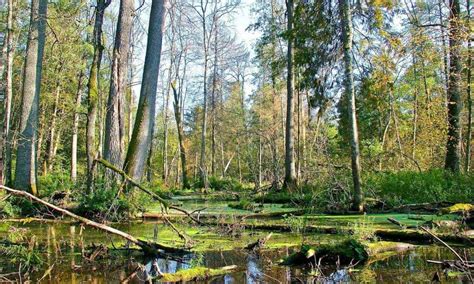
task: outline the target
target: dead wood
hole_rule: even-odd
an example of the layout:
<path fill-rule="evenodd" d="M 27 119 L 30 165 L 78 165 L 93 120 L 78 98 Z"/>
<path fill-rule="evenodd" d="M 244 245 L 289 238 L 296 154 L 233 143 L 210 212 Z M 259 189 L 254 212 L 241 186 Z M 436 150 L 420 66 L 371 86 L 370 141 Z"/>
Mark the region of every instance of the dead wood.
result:
<path fill-rule="evenodd" d="M 75 214 L 67 210 L 50 203 L 39 198 L 25 191 L 17 190 L 1 185 L 0 184 L 0 188 L 4 190 L 13 195 L 23 197 L 31 200 L 41 204 L 62 214 L 70 217 L 79 221 L 84 224 L 103 231 L 119 236 L 132 243 L 138 246 L 142 249 L 145 254 L 154 255 L 159 255 L 160 253 L 158 250 L 175 253 L 179 252 L 181 253 L 186 251 L 178 248 L 170 247 L 161 244 L 149 242 L 135 238 L 135 237 L 129 234 L 104 224 L 93 221 L 81 216 Z"/>
<path fill-rule="evenodd" d="M 256 242 L 251 243 L 245 247 L 245 249 L 250 250 L 251 250 L 255 251 L 263 248 L 268 240 L 270 239 L 273 233 L 269 233 L 268 235 L 263 238 L 258 239 Z"/>

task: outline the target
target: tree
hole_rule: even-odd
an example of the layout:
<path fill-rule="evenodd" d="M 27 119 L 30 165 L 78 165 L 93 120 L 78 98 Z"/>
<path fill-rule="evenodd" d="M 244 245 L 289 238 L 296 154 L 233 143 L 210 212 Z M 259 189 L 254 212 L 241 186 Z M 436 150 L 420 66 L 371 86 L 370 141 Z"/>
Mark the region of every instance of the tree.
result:
<path fill-rule="evenodd" d="M 459 0 L 449 0 L 449 32 L 448 36 L 449 40 L 449 77 L 447 95 L 448 129 L 446 151 L 445 168 L 450 171 L 457 172 L 460 170 L 460 154 L 461 132 L 460 114 L 461 112 L 461 81 L 462 83 L 461 74 L 462 70 L 461 57 L 461 39 L 460 6 Z"/>
<path fill-rule="evenodd" d="M 130 45 L 130 40 L 132 24 L 134 4 L 134 0 L 121 0 L 114 45 L 111 72 L 110 86 L 108 99 L 106 107 L 106 117 L 104 147 L 104 159 L 116 166 L 121 166 L 123 162 L 123 154 L 125 131 L 125 101 L 126 83 L 128 68 L 128 53 Z"/>
<path fill-rule="evenodd" d="M 21 99 L 21 110 L 20 123 L 15 176 L 15 187 L 23 190 L 28 191 L 34 195 L 38 195 L 37 184 L 37 157 L 36 153 L 37 145 L 38 114 L 42 67 L 43 54 L 45 45 L 46 31 L 47 0 L 32 0 L 31 4 L 30 21 L 25 62 L 23 76 L 23 85 Z"/>
<path fill-rule="evenodd" d="M 6 39 L 4 36 L 2 55 L 5 55 L 5 62 L 0 63 L 0 76 L 4 75 L 4 79 L 0 86 L 0 90 L 3 94 L 3 122 L 0 121 L 2 129 L 0 133 L 0 184 L 9 184 L 11 181 L 11 125 L 12 98 L 13 100 L 12 91 L 13 63 L 13 57 L 15 48 L 13 44 L 14 31 L 13 28 L 13 18 L 14 0 L 8 0 L 7 28 L 6 33 L 7 31 Z"/>
<path fill-rule="evenodd" d="M 160 65 L 165 12 L 167 0 L 152 1 L 148 31 L 148 35 L 144 67 L 139 100 L 135 122 L 124 165 L 124 169 L 127 174 L 136 180 L 140 180 L 143 174 L 143 170 L 148 156 L 153 134 L 153 126 L 155 121 L 156 103 L 156 93 L 159 69 Z"/>
<path fill-rule="evenodd" d="M 287 0 L 287 35 L 288 39 L 287 56 L 287 103 L 285 135 L 285 174 L 284 187 L 291 189 L 296 188 L 296 173 L 294 157 L 294 149 L 293 128 L 294 120 L 293 116 L 294 110 L 294 102 L 293 95 L 294 91 L 293 64 L 293 40 L 292 36 L 293 22 L 293 11 L 294 7 L 293 0 Z"/>
<path fill-rule="evenodd" d="M 89 191 L 92 191 L 93 184 L 93 173 L 94 161 L 96 158 L 97 153 L 96 144 L 96 124 L 98 108 L 99 94 L 99 74 L 103 51 L 104 48 L 102 44 L 102 29 L 105 10 L 112 0 L 97 0 L 96 4 L 93 37 L 92 41 L 94 48 L 93 60 L 90 66 L 89 77 L 87 86 L 88 92 L 87 94 L 88 106 L 86 138 L 87 166 L 87 186 Z"/>
<path fill-rule="evenodd" d="M 339 0 L 339 10 L 342 29 L 342 33 L 341 35 L 342 39 L 344 63 L 344 89 L 345 95 L 348 101 L 348 108 L 349 120 L 351 139 L 350 143 L 351 147 L 351 165 L 354 189 L 353 206 L 352 204 L 353 210 L 361 212 L 363 210 L 361 184 L 360 171 L 361 170 L 358 132 L 357 123 L 355 96 L 353 77 L 352 56 L 352 25 L 350 0 Z"/>

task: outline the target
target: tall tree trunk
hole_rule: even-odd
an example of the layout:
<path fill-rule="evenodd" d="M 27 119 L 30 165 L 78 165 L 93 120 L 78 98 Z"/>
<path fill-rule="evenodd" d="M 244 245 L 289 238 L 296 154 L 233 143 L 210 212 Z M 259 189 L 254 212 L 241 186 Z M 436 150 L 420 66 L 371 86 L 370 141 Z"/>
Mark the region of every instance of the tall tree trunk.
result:
<path fill-rule="evenodd" d="M 293 69 L 293 40 L 292 35 L 288 35 L 287 62 L 287 107 L 286 116 L 285 139 L 285 174 L 284 187 L 291 190 L 296 187 L 296 173 L 294 157 L 293 125 L 294 100 L 293 99 L 294 86 Z M 293 24 L 293 9 L 294 7 L 293 0 L 287 0 L 287 32 L 292 34 Z"/>
<path fill-rule="evenodd" d="M 56 139 L 57 130 L 56 125 L 59 109 L 59 102 L 61 89 L 60 85 L 60 81 L 58 78 L 56 88 L 55 99 L 51 119 L 48 124 L 49 134 L 47 139 L 45 157 L 43 163 L 43 174 L 46 175 L 50 167 L 53 157 L 54 147 L 54 143 Z M 60 72 L 62 68 L 58 68 L 56 72 Z M 59 74 L 61 73 L 56 73 Z"/>
<path fill-rule="evenodd" d="M 103 50 L 104 48 L 101 41 L 102 39 L 102 28 L 105 9 L 109 5 L 111 0 L 97 0 L 95 12 L 95 18 L 93 35 L 94 53 L 92 62 L 90 69 L 88 83 L 88 106 L 86 140 L 87 164 L 87 187 L 89 191 L 93 191 L 93 165 L 97 155 L 96 138 L 96 127 L 99 96 L 99 73 Z"/>
<path fill-rule="evenodd" d="M 127 154 L 124 165 L 124 169 L 127 174 L 136 180 L 140 180 L 143 174 L 143 170 L 146 162 L 153 134 L 153 126 L 155 121 L 156 103 L 156 94 L 161 54 L 165 12 L 167 0 L 157 0 L 152 2 L 151 8 L 144 68 L 139 102 L 132 137 L 128 147 Z"/>
<path fill-rule="evenodd" d="M 36 143 L 38 124 L 39 97 L 41 81 L 42 65 L 46 34 L 45 35 L 47 8 L 47 0 L 32 0 L 31 4 L 30 25 L 28 35 L 25 64 L 24 66 L 22 94 L 21 113 L 17 154 L 15 178 L 15 186 L 16 188 L 28 191 L 34 195 L 38 195 L 37 186 L 37 160 L 36 151 L 37 147 Z"/>
<path fill-rule="evenodd" d="M 450 13 L 449 20 L 450 24 L 449 33 L 449 51 L 450 55 L 448 91 L 447 95 L 448 101 L 448 132 L 446 148 L 446 154 L 445 167 L 446 169 L 454 172 L 458 172 L 460 168 L 460 149 L 461 127 L 460 123 L 461 101 L 461 74 L 462 70 L 460 48 L 461 50 L 460 25 L 460 7 L 459 0 L 450 0 L 449 3 Z"/>
<path fill-rule="evenodd" d="M 344 58 L 344 77 L 345 94 L 349 103 L 348 110 L 351 138 L 351 164 L 354 189 L 354 194 L 352 208 L 356 211 L 363 211 L 362 197 L 360 171 L 361 170 L 360 161 L 359 143 L 356 110 L 355 95 L 353 78 L 352 55 L 352 25 L 350 0 L 339 0 L 339 9 L 342 27 L 342 38 Z"/>
<path fill-rule="evenodd" d="M 417 137 L 418 117 L 418 90 L 416 87 L 414 90 L 413 111 L 413 116 L 412 137 L 412 159 L 416 159 L 416 149 Z M 418 82 L 418 74 L 416 64 L 415 55 L 413 55 L 413 70 L 414 74 L 415 82 Z"/>
<path fill-rule="evenodd" d="M 203 16 L 202 26 L 203 28 L 203 34 L 204 58 L 203 89 L 203 109 L 201 141 L 200 157 L 199 166 L 199 171 L 201 180 L 205 188 L 209 187 L 208 186 L 207 172 L 206 161 L 206 150 L 207 116 L 207 82 L 208 56 L 207 39 L 206 41 L 207 35 L 207 29 L 206 25 L 205 16 Z"/>
<path fill-rule="evenodd" d="M 184 132 L 182 123 L 181 119 L 180 98 L 181 94 L 178 93 L 173 83 L 172 85 L 174 101 L 173 105 L 174 107 L 174 113 L 177 127 L 179 147 L 180 151 L 180 155 L 182 174 L 182 182 L 183 188 L 189 188 L 189 184 L 187 171 L 186 152 L 184 141 Z"/>
<path fill-rule="evenodd" d="M 130 47 L 131 30 L 134 11 L 134 0 L 121 0 L 115 38 L 113 53 L 109 94 L 106 107 L 106 118 L 104 144 L 104 159 L 116 166 L 121 167 L 123 163 L 123 159 L 125 131 L 125 107 L 127 84 L 126 84 L 128 68 L 128 54 Z"/>
<path fill-rule="evenodd" d="M 216 114 L 217 116 L 216 109 L 216 94 L 217 80 L 216 75 L 217 77 L 218 51 L 218 30 L 219 29 L 215 28 L 214 37 L 214 53 L 213 72 L 212 83 L 211 106 L 211 124 L 212 122 L 211 131 L 211 173 L 213 176 L 216 175 Z M 217 20 L 215 24 L 217 28 Z"/>
<path fill-rule="evenodd" d="M 5 55 L 5 60 L 2 64 L 0 75 L 1 77 L 5 71 L 4 79 L 0 90 L 3 94 L 3 121 L 0 122 L 2 128 L 0 140 L 0 185 L 11 183 L 11 132 L 10 134 L 11 122 L 12 96 L 13 57 L 14 53 L 13 38 L 13 7 L 14 3 L 13 0 L 8 0 L 7 31 L 6 39 L 4 43 L 3 51 Z"/>
<path fill-rule="evenodd" d="M 71 145 L 71 160 L 70 175 L 71 181 L 76 182 L 77 176 L 77 156 L 78 146 L 77 148 L 78 140 L 78 132 L 79 122 L 80 110 L 82 95 L 82 83 L 84 75 L 83 71 L 80 71 L 78 78 L 78 83 L 76 95 L 75 100 L 75 107 L 73 119 L 73 125 Z"/>
<path fill-rule="evenodd" d="M 472 34 L 471 29 L 471 25 L 468 25 L 468 40 L 467 38 L 468 45 L 467 74 L 467 87 L 466 92 L 467 90 L 468 114 L 468 125 L 466 141 L 466 152 L 465 169 L 466 173 L 470 171 L 471 155 L 471 150 L 472 128 L 472 107 L 471 84 L 471 71 L 472 63 L 471 36 Z M 468 23 L 470 23 L 471 16 L 470 11 L 470 0 L 466 0 L 466 5 L 468 13 Z"/>

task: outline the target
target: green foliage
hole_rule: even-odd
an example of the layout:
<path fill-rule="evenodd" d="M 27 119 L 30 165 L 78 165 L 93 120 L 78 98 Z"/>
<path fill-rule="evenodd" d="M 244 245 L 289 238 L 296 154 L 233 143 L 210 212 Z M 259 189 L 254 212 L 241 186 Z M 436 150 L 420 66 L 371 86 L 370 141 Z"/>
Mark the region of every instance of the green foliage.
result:
<path fill-rule="evenodd" d="M 88 194 L 83 194 L 79 196 L 79 204 L 77 209 L 77 213 L 83 216 L 95 219 L 107 219 L 120 220 L 128 217 L 128 213 L 131 208 L 129 200 L 121 198 L 116 198 L 116 190 L 103 190 L 97 189 L 93 192 Z"/>
<path fill-rule="evenodd" d="M 354 239 L 355 239 L 359 241 L 375 241 L 378 239 L 377 238 L 375 234 L 375 229 L 373 219 L 364 215 L 364 218 L 355 222 L 352 229 Z"/>
<path fill-rule="evenodd" d="M 200 267 L 204 266 L 204 254 L 200 253 L 195 253 L 192 258 L 189 262 L 190 268 L 193 268 Z"/>
<path fill-rule="evenodd" d="M 20 229 L 20 228 L 11 227 L 8 232 L 7 238 L 9 242 L 14 243 L 21 243 L 19 244 L 0 244 L 0 253 L 9 258 L 12 264 L 17 265 L 21 264 L 22 271 L 26 271 L 32 268 L 34 268 L 42 264 L 42 260 L 38 250 L 36 248 L 36 243 L 35 236 L 30 234 L 29 230 L 24 228 Z"/>
<path fill-rule="evenodd" d="M 222 178 L 213 176 L 209 176 L 208 181 L 209 188 L 212 190 L 219 191 L 243 191 L 249 189 L 242 184 L 237 180 L 233 178 Z M 199 179 L 198 179 L 194 182 L 193 186 L 197 188 L 203 188 L 204 186 L 203 182 Z"/>
<path fill-rule="evenodd" d="M 308 219 L 305 217 L 300 217 L 291 215 L 285 216 L 287 215 L 283 216 L 283 220 L 290 228 L 293 233 L 304 233 L 306 227 L 308 222 L 307 223 Z"/>
<path fill-rule="evenodd" d="M 69 192 L 77 186 L 72 182 L 68 173 L 63 171 L 64 172 L 56 172 L 45 175 L 42 175 L 38 177 L 39 188 L 39 192 L 42 197 L 48 197 L 52 196 L 56 192 Z"/>
<path fill-rule="evenodd" d="M 474 198 L 474 175 L 470 174 L 455 174 L 442 170 L 436 169 L 423 172 L 404 171 L 393 173 L 377 173 L 369 174 L 363 179 L 365 183 L 365 191 L 384 201 L 391 206 L 395 206 L 403 204 L 431 202 L 429 203 L 446 201 L 470 203 Z"/>
<path fill-rule="evenodd" d="M 232 203 L 228 205 L 230 208 L 244 210 L 248 210 L 253 211 L 258 208 L 257 207 L 253 202 L 246 199 L 242 199 L 237 203 Z"/>

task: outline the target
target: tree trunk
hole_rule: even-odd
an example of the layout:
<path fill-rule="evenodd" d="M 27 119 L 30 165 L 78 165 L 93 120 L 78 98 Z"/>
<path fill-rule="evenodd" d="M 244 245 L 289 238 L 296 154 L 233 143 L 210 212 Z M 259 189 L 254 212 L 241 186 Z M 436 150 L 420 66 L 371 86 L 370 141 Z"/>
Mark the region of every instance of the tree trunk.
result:
<path fill-rule="evenodd" d="M 13 57 L 14 53 L 13 38 L 13 7 L 14 3 L 13 0 L 8 0 L 7 31 L 6 40 L 4 43 L 4 50 L 6 60 L 3 64 L 5 65 L 0 73 L 0 77 L 5 72 L 5 78 L 3 82 L 1 91 L 3 92 L 3 121 L 0 123 L 3 128 L 0 134 L 1 135 L 0 140 L 0 185 L 11 183 L 11 135 L 10 131 L 11 125 L 12 95 Z"/>
<path fill-rule="evenodd" d="M 296 186 L 296 173 L 294 157 L 293 125 L 294 124 L 293 119 L 294 106 L 293 97 L 294 88 L 293 67 L 293 42 L 292 35 L 288 35 L 287 62 L 287 103 L 285 135 L 285 174 L 284 187 L 290 190 L 294 189 Z M 288 18 L 287 23 L 287 32 L 291 33 L 293 28 L 293 0 L 287 0 L 287 14 Z"/>
<path fill-rule="evenodd" d="M 125 129 L 125 109 L 126 83 L 128 68 L 128 54 L 130 47 L 131 30 L 134 11 L 134 0 L 121 0 L 115 38 L 113 53 L 109 94 L 106 107 L 106 118 L 104 144 L 104 158 L 114 165 L 119 167 L 123 165 L 123 160 Z"/>
<path fill-rule="evenodd" d="M 70 175 L 71 181 L 76 182 L 77 176 L 77 154 L 78 146 L 77 148 L 78 138 L 78 132 L 79 122 L 80 110 L 82 95 L 82 82 L 84 74 L 81 70 L 78 76 L 78 84 L 76 96 L 75 101 L 75 107 L 73 121 L 72 139 L 71 144 L 71 162 Z"/>
<path fill-rule="evenodd" d="M 447 95 L 448 101 L 447 110 L 448 108 L 448 131 L 446 151 L 445 169 L 455 172 L 458 172 L 460 168 L 460 146 L 461 128 L 460 123 L 461 101 L 461 74 L 462 70 L 460 48 L 461 50 L 460 11 L 460 7 L 459 0 L 449 0 L 450 15 L 449 18 L 450 23 L 449 34 L 449 51 L 450 55 L 448 91 Z"/>
<path fill-rule="evenodd" d="M 217 42 L 218 44 L 218 30 L 219 29 L 215 28 L 214 39 L 214 54 L 213 71 L 212 84 L 211 105 L 212 109 L 211 112 L 211 121 L 212 125 L 211 130 L 211 173 L 214 177 L 216 174 L 216 114 L 216 101 L 217 73 L 218 48 Z M 215 24 L 217 27 L 217 22 Z"/>
<path fill-rule="evenodd" d="M 20 124 L 15 177 L 15 186 L 20 189 L 28 191 L 34 195 L 38 195 L 37 186 L 37 160 L 36 151 L 37 147 L 36 143 L 38 123 L 38 114 L 42 67 L 43 56 L 46 36 L 45 32 L 46 26 L 47 0 L 32 0 L 31 4 L 30 25 L 29 29 L 23 77 L 21 112 Z"/>
<path fill-rule="evenodd" d="M 203 86 L 203 111 L 202 124 L 201 145 L 200 154 L 199 169 L 200 177 L 203 184 L 206 189 L 208 186 L 207 172 L 206 161 L 206 136 L 207 128 L 207 83 L 208 55 L 207 40 L 206 42 L 207 34 L 207 30 L 206 23 L 204 15 L 202 25 L 203 29 L 204 63 Z"/>
<path fill-rule="evenodd" d="M 466 173 L 470 171 L 471 155 L 471 150 L 472 128 L 472 108 L 471 85 L 471 76 L 472 56 L 471 43 L 471 39 L 469 36 L 468 40 L 468 45 L 467 74 L 467 87 L 466 92 L 467 90 L 468 114 L 468 125 L 466 141 L 466 152 L 465 169 Z M 470 23 L 470 0 L 466 0 L 466 5 L 468 13 L 468 23 Z M 472 35 L 471 30 L 471 24 L 468 27 L 468 36 Z"/>
<path fill-rule="evenodd" d="M 125 172 L 136 180 L 140 180 L 143 174 L 143 170 L 148 156 L 153 134 L 152 132 L 154 127 L 156 107 L 156 93 L 161 54 L 164 23 L 164 18 L 167 0 L 152 1 L 151 8 L 144 68 L 139 102 L 132 137 L 130 141 L 124 166 Z"/>
<path fill-rule="evenodd" d="M 181 120 L 180 99 L 181 94 L 178 94 L 176 89 L 174 85 L 172 84 L 174 103 L 173 102 L 175 118 L 177 126 L 178 138 L 180 152 L 180 156 L 182 173 L 182 180 L 183 188 L 189 188 L 188 176 L 187 172 L 186 153 L 184 142 L 184 132 L 182 122 Z"/>
<path fill-rule="evenodd" d="M 351 138 L 351 164 L 354 189 L 354 193 L 352 209 L 359 212 L 363 211 L 361 186 L 360 169 L 361 171 L 360 162 L 359 144 L 356 109 L 355 96 L 353 77 L 352 57 L 352 30 L 351 9 L 349 0 L 339 0 L 339 6 L 342 29 L 342 40 L 344 56 L 344 80 L 345 94 L 349 103 L 348 108 Z"/>
<path fill-rule="evenodd" d="M 94 52 L 92 63 L 90 69 L 88 83 L 88 106 L 86 140 L 87 164 L 87 187 L 89 191 L 93 191 L 93 165 L 97 154 L 96 141 L 96 125 L 98 108 L 99 92 L 99 73 L 103 50 L 104 48 L 102 44 L 102 28 L 105 9 L 109 5 L 111 0 L 97 0 L 97 4 L 95 12 L 95 19 L 93 36 Z"/>
<path fill-rule="evenodd" d="M 48 136 L 46 143 L 46 152 L 45 157 L 43 163 L 43 175 L 47 174 L 49 169 L 51 168 L 50 165 L 52 161 L 54 148 L 54 143 L 56 139 L 57 130 L 56 127 L 56 123 L 59 110 L 59 102 L 61 89 L 60 84 L 59 78 L 56 83 L 56 88 L 55 99 L 51 119 L 48 124 L 49 134 L 49 138 Z M 59 75 L 62 69 L 60 66 L 56 71 Z"/>

